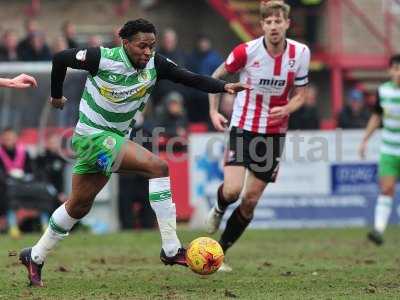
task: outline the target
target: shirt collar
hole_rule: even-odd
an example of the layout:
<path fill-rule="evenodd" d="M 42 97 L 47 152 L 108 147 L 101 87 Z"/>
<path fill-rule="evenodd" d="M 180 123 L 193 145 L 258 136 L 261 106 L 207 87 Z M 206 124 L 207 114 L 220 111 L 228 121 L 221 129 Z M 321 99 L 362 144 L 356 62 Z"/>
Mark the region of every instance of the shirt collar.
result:
<path fill-rule="evenodd" d="M 126 67 L 129 68 L 133 68 L 132 64 L 123 46 L 121 46 L 119 52 L 120 50 L 120 54 L 123 60 Z"/>

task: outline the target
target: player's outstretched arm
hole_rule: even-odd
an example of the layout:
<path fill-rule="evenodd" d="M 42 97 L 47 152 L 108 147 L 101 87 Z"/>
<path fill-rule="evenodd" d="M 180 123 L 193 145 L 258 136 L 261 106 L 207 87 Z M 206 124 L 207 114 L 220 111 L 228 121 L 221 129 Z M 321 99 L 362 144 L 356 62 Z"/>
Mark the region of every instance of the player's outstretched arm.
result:
<path fill-rule="evenodd" d="M 379 92 L 379 90 L 376 94 L 376 100 L 375 104 L 373 108 L 373 112 L 367 124 L 363 138 L 358 150 L 360 158 L 363 159 L 365 158 L 366 148 L 367 150 L 367 144 L 369 139 L 377 128 L 379 128 L 382 120 L 383 108 L 381 105 L 381 100 Z"/>
<path fill-rule="evenodd" d="M 96 47 L 95 48 L 79 49 L 75 48 L 62 51 L 55 54 L 52 61 L 51 82 L 51 96 L 49 102 L 55 108 L 62 110 L 67 100 L 63 95 L 63 85 L 68 67 L 75 69 L 86 70 L 93 76 L 98 72 L 98 70 L 100 59 L 100 48 Z"/>
<path fill-rule="evenodd" d="M 185 69 L 178 66 L 173 62 L 156 53 L 155 56 L 155 65 L 157 72 L 158 76 L 158 80 L 164 79 L 172 81 L 178 83 L 209 93 L 220 93 L 224 92 L 231 93 L 236 93 L 249 88 L 249 86 L 240 82 L 236 83 L 229 83 L 225 81 L 213 78 L 209 76 L 202 75 L 191 72 Z"/>
<path fill-rule="evenodd" d="M 365 159 L 365 155 L 369 138 L 370 138 L 376 129 L 380 127 L 381 121 L 381 116 L 378 112 L 374 112 L 371 116 L 367 124 L 366 128 L 361 144 L 360 144 L 358 152 L 361 159 Z"/>
<path fill-rule="evenodd" d="M 11 79 L 5 78 L 0 78 L 0 87 L 4 87 L 21 89 L 26 88 L 33 87 L 37 87 L 37 83 L 35 78 L 29 75 L 25 74 L 21 74 Z"/>
<path fill-rule="evenodd" d="M 191 87 L 201 90 L 208 93 L 221 93 L 226 92 L 232 94 L 239 92 L 246 89 L 250 88 L 248 85 L 240 83 L 228 83 L 225 81 L 215 78 L 194 73 L 182 68 L 178 66 L 173 62 L 156 53 L 155 56 L 155 64 L 157 71 L 158 75 L 158 79 L 165 79 Z"/>

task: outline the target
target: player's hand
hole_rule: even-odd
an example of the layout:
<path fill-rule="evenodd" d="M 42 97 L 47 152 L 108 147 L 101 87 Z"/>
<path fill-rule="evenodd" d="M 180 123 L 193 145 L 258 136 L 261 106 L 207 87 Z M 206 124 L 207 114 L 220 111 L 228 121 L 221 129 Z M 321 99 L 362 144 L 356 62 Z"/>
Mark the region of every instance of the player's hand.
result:
<path fill-rule="evenodd" d="M 289 116 L 290 112 L 287 106 L 276 106 L 269 110 L 269 117 L 272 119 L 281 119 L 286 117 Z"/>
<path fill-rule="evenodd" d="M 66 101 L 67 101 L 67 97 L 66 99 L 64 96 L 61 98 L 54 98 L 50 97 L 49 102 L 53 107 L 57 109 L 61 109 L 62 110 L 64 106 Z"/>
<path fill-rule="evenodd" d="M 230 94 L 234 94 L 241 91 L 246 90 L 246 89 L 251 90 L 251 86 L 250 85 L 238 82 L 236 83 L 229 83 L 225 84 L 224 88 L 226 92 Z"/>
<path fill-rule="evenodd" d="M 20 88 L 18 89 L 33 87 L 37 88 L 37 83 L 34 77 L 30 76 L 26 74 L 21 74 L 11 79 L 10 80 L 10 87 L 15 88 Z"/>
<path fill-rule="evenodd" d="M 270 120 L 269 123 L 269 125 L 274 125 L 279 123 L 283 120 L 282 119 L 289 116 L 290 112 L 287 106 L 276 106 L 269 110 L 269 114 L 268 116 Z"/>
<path fill-rule="evenodd" d="M 367 146 L 367 141 L 363 140 L 359 147 L 358 152 L 359 155 L 361 159 L 365 159 L 366 155 L 364 154 L 366 154 Z"/>
<path fill-rule="evenodd" d="M 214 127 L 217 131 L 224 131 L 227 126 L 228 122 L 228 120 L 221 114 L 216 111 L 210 113 L 210 118 Z"/>

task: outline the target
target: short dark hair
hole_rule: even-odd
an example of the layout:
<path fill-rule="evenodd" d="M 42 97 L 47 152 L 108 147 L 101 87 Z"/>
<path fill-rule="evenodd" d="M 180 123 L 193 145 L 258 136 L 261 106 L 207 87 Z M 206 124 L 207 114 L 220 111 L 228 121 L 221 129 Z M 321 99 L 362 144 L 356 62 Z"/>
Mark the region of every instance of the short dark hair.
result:
<path fill-rule="evenodd" d="M 400 54 L 396 54 L 392 56 L 389 61 L 389 66 L 392 67 L 394 65 L 400 65 Z"/>
<path fill-rule="evenodd" d="M 141 19 L 131 20 L 125 23 L 119 32 L 119 37 L 120 35 L 121 39 L 125 39 L 129 40 L 135 35 L 140 32 L 147 33 L 152 33 L 156 34 L 156 30 L 154 25 L 150 22 L 144 19 L 140 18 Z"/>

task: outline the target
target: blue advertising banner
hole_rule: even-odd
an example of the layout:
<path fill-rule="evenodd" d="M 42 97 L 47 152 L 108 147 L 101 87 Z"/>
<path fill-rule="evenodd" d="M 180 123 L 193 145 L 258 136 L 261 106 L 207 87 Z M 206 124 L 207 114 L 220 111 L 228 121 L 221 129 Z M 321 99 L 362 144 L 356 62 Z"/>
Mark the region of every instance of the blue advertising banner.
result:
<path fill-rule="evenodd" d="M 358 194 L 377 197 L 379 191 L 377 169 L 377 163 L 347 163 L 345 164 L 331 164 L 331 190 L 332 194 L 338 195 L 349 194 Z"/>
<path fill-rule="evenodd" d="M 371 216 L 370 212 L 372 208 L 371 203 L 366 197 L 357 195 L 319 196 L 313 195 L 300 197 L 296 196 L 290 197 L 286 196 L 278 197 L 274 196 L 269 198 L 266 194 L 260 202 L 256 209 L 250 228 L 302 228 L 325 227 L 362 226 L 367 225 Z M 223 217 L 228 218 L 230 214 L 228 213 Z"/>

